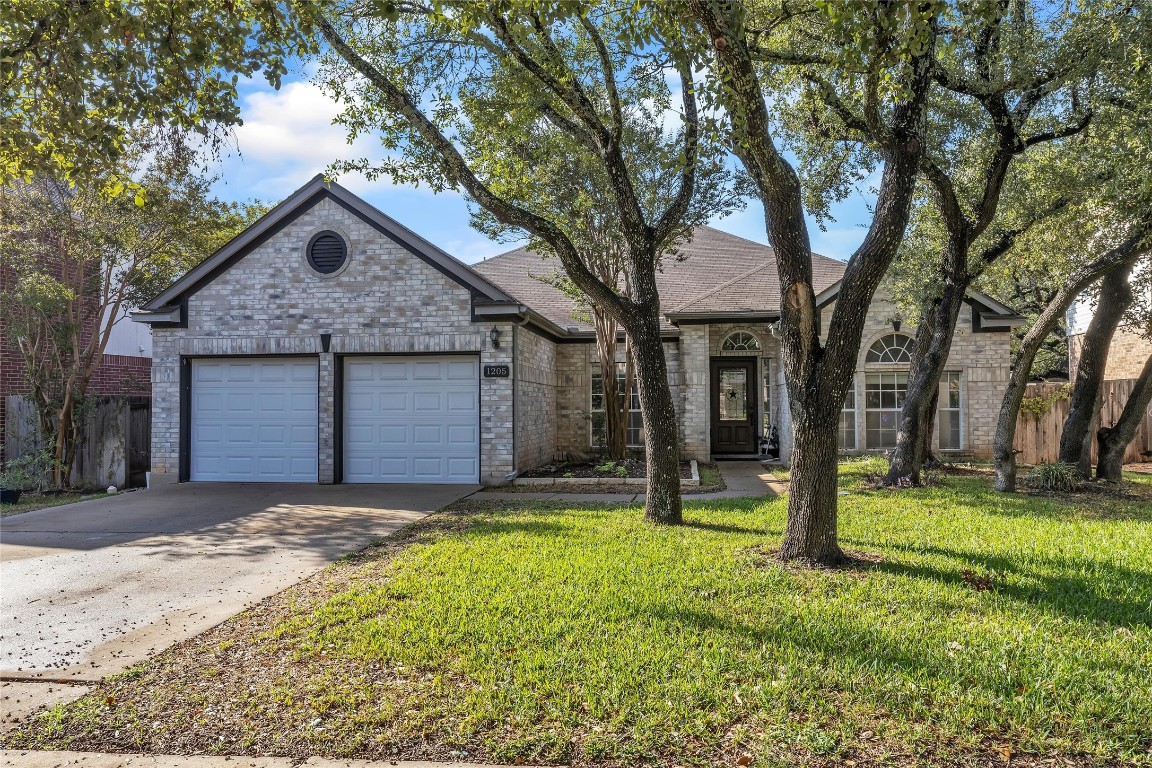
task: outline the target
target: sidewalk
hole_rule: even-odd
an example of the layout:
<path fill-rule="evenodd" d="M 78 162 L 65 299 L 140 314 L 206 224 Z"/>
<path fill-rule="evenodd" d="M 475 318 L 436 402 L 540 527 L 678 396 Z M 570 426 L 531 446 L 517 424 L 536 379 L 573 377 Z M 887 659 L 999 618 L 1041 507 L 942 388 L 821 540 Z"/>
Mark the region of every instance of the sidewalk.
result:
<path fill-rule="evenodd" d="M 512 768 L 508 766 L 481 765 L 476 763 L 383 760 L 379 761 L 330 759 L 315 757 L 309 759 L 235 756 L 183 756 L 70 752 L 49 752 L 2 750 L 0 765 L 4 768 L 64 768 L 69 765 L 78 768 L 298 768 L 304 766 L 314 768 Z"/>
<path fill-rule="evenodd" d="M 776 480 L 770 471 L 758 461 L 731 461 L 717 462 L 727 487 L 724 491 L 683 495 L 684 501 L 730 498 L 753 498 L 777 496 L 787 491 L 787 484 Z M 579 493 L 480 491 L 471 497 L 477 499 L 506 500 L 525 499 L 582 502 L 598 502 L 624 504 L 643 503 L 645 497 L 644 493 Z"/>

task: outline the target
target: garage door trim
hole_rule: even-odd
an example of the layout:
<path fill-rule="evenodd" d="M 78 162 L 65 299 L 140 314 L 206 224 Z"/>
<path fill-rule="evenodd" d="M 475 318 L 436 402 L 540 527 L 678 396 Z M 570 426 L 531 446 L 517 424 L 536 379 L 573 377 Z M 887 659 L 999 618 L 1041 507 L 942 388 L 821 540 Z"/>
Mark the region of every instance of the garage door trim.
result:
<path fill-rule="evenodd" d="M 289 359 L 312 360 L 319 366 L 319 355 L 314 353 L 266 353 L 247 355 L 228 354 L 206 355 L 182 355 L 180 359 L 179 390 L 179 421 L 178 482 L 190 482 L 191 466 L 192 384 L 192 369 L 193 361 L 202 360 L 249 359 Z M 320 389 L 320 377 L 317 376 L 317 403 L 321 403 L 323 398 Z M 317 429 L 319 434 L 320 426 L 319 419 L 323 409 L 318 407 L 318 418 Z"/>

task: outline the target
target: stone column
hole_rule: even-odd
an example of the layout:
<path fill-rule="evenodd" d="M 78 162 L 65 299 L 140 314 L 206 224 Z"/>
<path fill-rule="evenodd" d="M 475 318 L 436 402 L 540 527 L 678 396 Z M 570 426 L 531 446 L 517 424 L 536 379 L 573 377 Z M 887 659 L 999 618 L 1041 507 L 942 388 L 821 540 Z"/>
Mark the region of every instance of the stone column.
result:
<path fill-rule="evenodd" d="M 336 480 L 335 476 L 336 390 L 336 356 L 331 352 L 319 354 L 318 385 L 318 412 L 319 416 L 318 431 L 318 483 L 323 484 L 333 484 Z"/>

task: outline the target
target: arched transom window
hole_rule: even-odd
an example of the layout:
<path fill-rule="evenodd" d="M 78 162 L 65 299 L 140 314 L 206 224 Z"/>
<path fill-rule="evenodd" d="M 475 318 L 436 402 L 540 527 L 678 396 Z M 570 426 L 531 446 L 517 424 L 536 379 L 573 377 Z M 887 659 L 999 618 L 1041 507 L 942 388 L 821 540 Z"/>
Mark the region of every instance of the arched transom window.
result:
<path fill-rule="evenodd" d="M 760 345 L 756 337 L 750 333 L 742 331 L 736 331 L 731 333 L 724 339 L 721 347 L 722 351 L 756 351 L 760 350 Z"/>
<path fill-rule="evenodd" d="M 893 364 L 905 364 L 910 363 L 914 339 L 909 335 L 895 333 L 884 336 L 872 344 L 866 356 L 866 363 Z"/>

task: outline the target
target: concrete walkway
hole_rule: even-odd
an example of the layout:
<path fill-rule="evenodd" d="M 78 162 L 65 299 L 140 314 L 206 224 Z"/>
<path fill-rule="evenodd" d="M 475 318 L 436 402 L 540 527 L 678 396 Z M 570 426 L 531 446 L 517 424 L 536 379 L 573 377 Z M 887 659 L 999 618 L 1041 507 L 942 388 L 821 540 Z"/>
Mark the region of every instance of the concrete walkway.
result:
<path fill-rule="evenodd" d="M 329 759 L 314 757 L 306 759 L 234 756 L 182 756 L 69 752 L 48 752 L 1 750 L 0 765 L 4 768 L 107 768 L 299 768 L 303 766 L 310 768 L 504 768 L 509 767 L 457 762 L 406 761 L 376 761 Z"/>
<path fill-rule="evenodd" d="M 731 498 L 753 498 L 777 496 L 787 491 L 787 484 L 775 479 L 771 470 L 758 461 L 725 461 L 717 463 L 727 486 L 726 490 L 717 492 L 684 494 L 685 501 Z M 645 493 L 575 493 L 484 491 L 477 494 L 473 498 L 497 500 L 533 499 L 557 501 L 614 503 L 619 504 L 636 504 L 644 502 Z"/>

